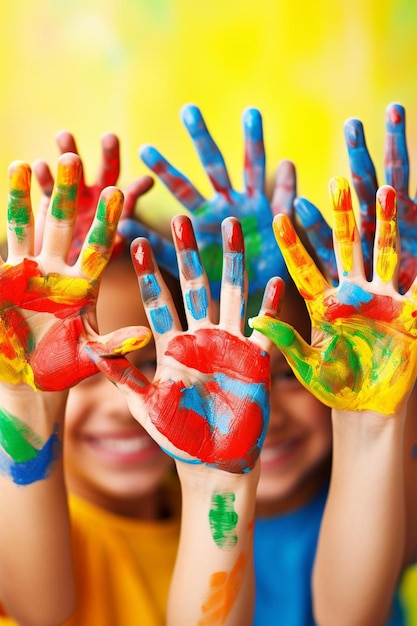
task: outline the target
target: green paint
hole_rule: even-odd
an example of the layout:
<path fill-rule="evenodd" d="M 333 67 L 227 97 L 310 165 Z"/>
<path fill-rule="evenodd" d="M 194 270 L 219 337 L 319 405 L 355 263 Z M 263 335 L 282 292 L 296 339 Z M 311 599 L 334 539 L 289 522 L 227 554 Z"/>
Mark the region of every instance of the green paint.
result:
<path fill-rule="evenodd" d="M 75 210 L 78 185 L 61 185 L 58 189 L 58 193 L 53 197 L 51 211 L 52 216 L 61 220 L 67 220 L 71 218 Z"/>
<path fill-rule="evenodd" d="M 218 243 L 213 243 L 206 246 L 200 251 L 200 255 L 202 260 L 203 265 L 207 272 L 210 281 L 221 281 L 222 276 L 223 254 L 222 248 Z"/>
<path fill-rule="evenodd" d="M 219 548 L 227 549 L 231 549 L 237 544 L 238 538 L 235 531 L 238 521 L 238 516 L 234 509 L 235 494 L 231 493 L 223 493 L 212 495 L 212 507 L 209 513 L 209 520 L 212 537 Z"/>
<path fill-rule="evenodd" d="M 15 462 L 24 462 L 35 457 L 39 451 L 36 449 L 42 445 L 42 441 L 34 432 L 31 428 L 20 421 L 15 417 L 1 408 L 0 413 L 0 445 Z"/>
<path fill-rule="evenodd" d="M 10 226 L 12 227 L 19 242 L 23 242 L 26 233 L 26 229 L 30 222 L 31 216 L 31 210 L 27 203 L 27 197 L 26 193 L 18 190 L 12 190 L 9 197 L 7 220 Z"/>

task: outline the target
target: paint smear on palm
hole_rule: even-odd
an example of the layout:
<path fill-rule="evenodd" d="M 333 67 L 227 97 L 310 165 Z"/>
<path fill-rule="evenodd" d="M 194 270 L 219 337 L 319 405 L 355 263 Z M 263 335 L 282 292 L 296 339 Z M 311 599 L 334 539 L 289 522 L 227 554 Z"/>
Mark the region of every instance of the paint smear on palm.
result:
<path fill-rule="evenodd" d="M 356 228 L 355 218 L 353 213 L 351 196 L 349 184 L 345 178 L 341 177 L 335 177 L 330 182 L 329 187 L 329 191 L 333 215 L 335 237 L 339 245 L 340 255 L 343 271 L 345 275 L 352 271 L 353 267 L 353 245 L 358 238 L 358 232 Z"/>
<path fill-rule="evenodd" d="M 230 572 L 222 571 L 213 573 L 210 579 L 210 586 L 207 598 L 201 608 L 202 612 L 202 617 L 198 622 L 198 626 L 212 626 L 225 624 L 234 605 L 241 588 L 247 557 L 241 552 L 234 566 Z"/>
<path fill-rule="evenodd" d="M 217 493 L 212 496 L 212 507 L 209 513 L 209 518 L 210 528 L 213 539 L 218 547 L 224 549 L 232 549 L 236 545 L 238 538 L 236 532 L 236 528 L 238 521 L 238 516 L 234 509 L 235 493 Z"/>
<path fill-rule="evenodd" d="M 23 243 L 25 239 L 28 228 L 31 224 L 32 220 L 32 216 L 30 194 L 31 170 L 29 165 L 19 161 L 14 161 L 9 168 L 9 194 L 7 220 L 8 228 L 13 231 L 19 243 Z"/>
<path fill-rule="evenodd" d="M 15 484 L 27 485 L 38 481 L 47 478 L 54 462 L 61 455 L 61 444 L 58 434 L 58 428 L 56 428 L 49 438 L 44 442 L 30 427 L 5 410 L 0 410 L 0 472 L 4 475 L 9 476 Z"/>
<path fill-rule="evenodd" d="M 384 283 L 391 281 L 397 266 L 398 261 L 398 257 L 396 249 L 396 235 L 397 231 L 396 218 L 396 197 L 394 189 L 388 186 L 384 186 L 378 190 L 376 198 L 377 230 L 377 254 L 376 271 Z"/>

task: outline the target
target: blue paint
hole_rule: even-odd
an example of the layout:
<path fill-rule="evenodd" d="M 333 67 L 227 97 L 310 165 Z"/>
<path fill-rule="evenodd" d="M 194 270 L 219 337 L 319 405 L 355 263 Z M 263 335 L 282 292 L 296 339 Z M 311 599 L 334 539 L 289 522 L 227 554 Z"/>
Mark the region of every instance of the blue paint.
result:
<path fill-rule="evenodd" d="M 181 253 L 181 259 L 182 263 L 181 266 L 182 273 L 185 279 L 188 280 L 199 277 L 203 274 L 203 267 L 201 263 L 200 257 L 197 251 L 193 250 L 187 250 Z"/>
<path fill-rule="evenodd" d="M 337 293 L 338 299 L 341 303 L 359 308 L 361 304 L 370 302 L 374 296 L 360 287 L 352 283 L 343 282 L 340 287 Z"/>
<path fill-rule="evenodd" d="M 167 332 L 172 329 L 173 323 L 173 319 L 168 308 L 165 304 L 164 306 L 149 310 L 149 313 L 154 330 L 160 334 L 163 334 Z"/>
<path fill-rule="evenodd" d="M 20 485 L 28 485 L 48 477 L 52 464 L 61 455 L 61 442 L 57 432 L 55 431 L 40 449 L 36 451 L 35 456 L 23 462 L 16 462 L 2 449 L 0 449 L 0 472 L 11 477 L 14 483 Z"/>
<path fill-rule="evenodd" d="M 140 277 L 140 288 L 143 300 L 147 304 L 156 301 L 159 297 L 161 293 L 161 289 L 159 284 L 154 274 L 151 274 Z"/>
<path fill-rule="evenodd" d="M 231 254 L 229 253 L 225 255 L 225 271 L 224 276 L 225 280 L 229 282 L 234 286 L 239 286 L 243 291 L 244 281 L 243 279 L 244 275 L 244 258 L 242 253 L 235 253 Z"/>
<path fill-rule="evenodd" d="M 200 288 L 195 290 L 193 289 L 186 293 L 185 299 L 187 308 L 195 320 L 203 319 L 207 317 L 208 303 L 207 291 L 205 287 Z"/>

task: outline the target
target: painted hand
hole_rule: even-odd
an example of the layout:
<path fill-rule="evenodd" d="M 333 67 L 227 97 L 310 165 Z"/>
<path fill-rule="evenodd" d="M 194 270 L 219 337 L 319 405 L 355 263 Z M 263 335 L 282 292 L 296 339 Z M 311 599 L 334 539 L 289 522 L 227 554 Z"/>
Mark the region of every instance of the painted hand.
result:
<path fill-rule="evenodd" d="M 230 217 L 222 223 L 223 245 L 223 271 L 219 323 L 213 321 L 214 314 L 208 282 L 199 254 L 190 219 L 179 214 L 172 223 L 188 327 L 187 331 L 182 330 L 172 299 L 163 281 L 147 239 L 137 239 L 132 245 L 132 254 L 147 315 L 154 334 L 157 354 L 157 369 L 153 382 L 148 381 L 137 369 L 122 358 L 101 358 L 89 347 L 98 367 L 113 381 L 126 396 L 131 412 L 163 449 L 177 460 L 187 463 L 205 464 L 234 473 L 242 473 L 252 469 L 259 455 L 269 419 L 269 353 L 271 341 L 254 331 L 249 339 L 244 337 L 243 328 L 247 283 L 244 267 L 244 248 L 242 231 L 238 220 Z M 261 311 L 275 318 L 284 286 L 282 279 L 274 278 L 269 281 Z"/>
<path fill-rule="evenodd" d="M 405 112 L 402 106 L 394 103 L 388 106 L 386 112 L 385 169 L 385 182 L 395 188 L 397 196 L 398 225 L 401 236 L 401 261 L 399 271 L 399 288 L 402 293 L 408 289 L 413 281 L 417 270 L 417 228 L 416 224 L 417 208 L 417 199 L 411 199 L 409 195 L 409 164 L 405 133 Z M 376 171 L 366 144 L 363 126 L 359 120 L 353 118 L 346 121 L 344 130 L 353 182 L 360 206 L 360 231 L 366 275 L 369 279 L 372 274 L 372 255 L 375 232 L 375 199 L 378 186 Z M 333 250 L 331 230 L 317 208 L 304 198 L 297 198 L 295 202 L 296 213 L 305 229 L 314 248 L 317 252 L 333 282 L 337 281 L 337 267 Z"/>
<path fill-rule="evenodd" d="M 277 216 L 274 221 L 274 232 L 291 274 L 308 307 L 313 327 L 311 347 L 288 325 L 265 316 L 256 318 L 251 321 L 253 327 L 272 339 L 284 354 L 300 382 L 325 404 L 343 410 L 371 410 L 386 414 L 396 413 L 404 404 L 416 378 L 417 348 L 417 284 L 415 280 L 408 293 L 401 295 L 396 288 L 397 280 L 399 245 L 397 237 L 395 190 L 390 186 L 380 187 L 376 197 L 376 231 L 374 257 L 374 275 L 371 282 L 367 281 L 364 268 L 361 243 L 353 212 L 349 186 L 344 178 L 336 178 L 329 183 L 334 220 L 335 251 L 339 273 L 339 286 L 333 288 L 321 274 L 297 237 L 290 221 L 286 216 Z"/>
<path fill-rule="evenodd" d="M 213 297 L 218 298 L 220 290 L 222 267 L 221 223 L 226 217 L 235 216 L 241 223 L 245 240 L 246 264 L 249 281 L 249 295 L 262 294 L 267 281 L 274 275 L 287 276 L 287 271 L 282 258 L 278 255 L 271 227 L 272 217 L 279 212 L 292 214 L 295 191 L 295 169 L 291 162 L 285 160 L 278 169 L 274 196 L 271 205 L 265 194 L 265 155 L 263 139 L 262 119 L 258 110 L 250 108 L 243 113 L 243 125 L 245 141 L 244 191 L 240 192 L 233 189 L 223 157 L 209 132 L 199 109 L 193 105 L 186 105 L 182 110 L 182 118 L 213 188 L 215 194 L 209 199 L 204 198 L 189 180 L 175 168 L 153 146 L 143 146 L 140 151 L 141 158 L 154 174 L 158 176 L 186 210 L 190 212 L 195 234 L 203 262 L 207 272 Z M 155 249 L 158 262 L 167 267 L 165 259 L 167 252 L 165 244 Z"/>
<path fill-rule="evenodd" d="M 150 340 L 150 330 L 141 327 L 121 330 L 102 337 L 96 334 L 95 304 L 101 275 L 111 255 L 117 224 L 123 205 L 123 194 L 117 188 L 109 187 L 101 193 L 96 214 L 78 259 L 72 267 L 65 262 L 71 243 L 77 200 L 77 187 L 81 169 L 80 158 L 73 154 L 64 154 L 59 158 L 56 184 L 44 223 L 42 245 L 38 255 L 33 257 L 34 230 L 30 196 L 31 169 L 27 163 L 14 162 L 9 169 L 8 240 L 8 256 L 6 261 L 0 260 L 0 381 L 11 383 L 26 383 L 38 390 L 63 390 L 98 371 L 87 355 L 84 346 L 90 340 L 94 340 L 104 354 L 135 349 Z"/>
<path fill-rule="evenodd" d="M 120 171 L 120 149 L 118 137 L 111 133 L 106 133 L 101 137 L 102 158 L 97 176 L 93 185 L 89 186 L 85 181 L 82 162 L 78 190 L 78 202 L 72 242 L 70 247 L 68 261 L 71 265 L 78 257 L 84 241 L 93 221 L 101 193 L 106 186 L 116 186 Z M 48 166 L 44 161 L 38 160 L 33 165 L 33 171 L 41 188 L 43 195 L 36 216 L 36 239 L 35 252 L 39 251 L 41 245 L 43 233 L 43 225 L 47 214 L 54 185 L 54 179 Z M 123 189 L 124 197 L 122 217 L 132 217 L 138 198 L 149 190 L 153 185 L 153 179 L 148 176 L 143 176 L 133 182 Z M 60 131 L 56 136 L 56 141 L 61 154 L 69 152 L 79 155 L 74 136 L 66 131 Z M 123 240 L 116 234 L 114 247 L 118 250 L 121 246 Z"/>

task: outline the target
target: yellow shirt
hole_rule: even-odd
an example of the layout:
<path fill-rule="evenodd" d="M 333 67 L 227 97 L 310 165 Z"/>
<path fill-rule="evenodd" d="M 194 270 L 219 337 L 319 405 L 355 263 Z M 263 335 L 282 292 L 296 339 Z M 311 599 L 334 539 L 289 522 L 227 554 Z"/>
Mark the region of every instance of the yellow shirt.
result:
<path fill-rule="evenodd" d="M 158 521 L 140 521 L 116 515 L 71 495 L 69 500 L 72 528 L 73 556 L 77 597 L 77 607 L 72 617 L 64 626 L 165 626 L 166 603 L 179 539 L 179 515 L 174 519 Z M 0 625 L 15 625 L 13 621 L 5 617 L 0 617 Z"/>

